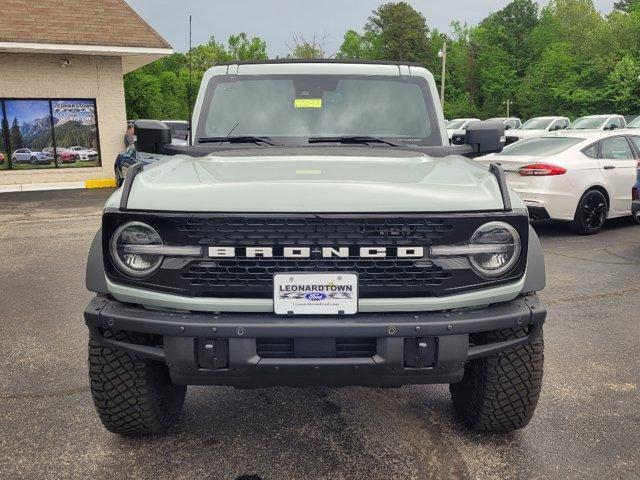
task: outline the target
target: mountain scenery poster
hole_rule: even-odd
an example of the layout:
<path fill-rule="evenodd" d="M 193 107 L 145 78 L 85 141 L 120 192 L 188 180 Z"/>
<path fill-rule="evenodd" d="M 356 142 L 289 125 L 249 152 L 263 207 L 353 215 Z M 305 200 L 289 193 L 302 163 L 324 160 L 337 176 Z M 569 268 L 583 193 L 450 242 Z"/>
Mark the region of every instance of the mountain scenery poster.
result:
<path fill-rule="evenodd" d="M 70 99 L 66 100 L 16 100 L 4 100 L 6 116 L 4 123 L 7 129 L 7 135 L 0 134 L 0 169 L 8 169 L 10 164 L 13 169 L 100 166 L 95 100 Z M 2 120 L 2 108 L 0 108 L 0 120 Z"/>
<path fill-rule="evenodd" d="M 51 104 L 53 115 L 54 133 L 57 153 L 59 157 L 59 166 L 99 166 L 97 128 L 95 112 L 95 102 L 91 100 L 53 100 Z M 66 160 L 70 150 L 80 152 L 76 162 Z"/>

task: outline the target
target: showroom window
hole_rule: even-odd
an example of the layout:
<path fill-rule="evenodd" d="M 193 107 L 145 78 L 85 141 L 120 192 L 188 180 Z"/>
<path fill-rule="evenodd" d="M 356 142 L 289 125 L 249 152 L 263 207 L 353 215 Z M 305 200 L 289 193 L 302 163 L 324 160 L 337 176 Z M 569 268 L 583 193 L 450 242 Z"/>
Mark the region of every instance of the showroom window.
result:
<path fill-rule="evenodd" d="M 0 99 L 0 170 L 70 168 L 93 167 L 100 165 L 98 132 L 95 99 Z"/>

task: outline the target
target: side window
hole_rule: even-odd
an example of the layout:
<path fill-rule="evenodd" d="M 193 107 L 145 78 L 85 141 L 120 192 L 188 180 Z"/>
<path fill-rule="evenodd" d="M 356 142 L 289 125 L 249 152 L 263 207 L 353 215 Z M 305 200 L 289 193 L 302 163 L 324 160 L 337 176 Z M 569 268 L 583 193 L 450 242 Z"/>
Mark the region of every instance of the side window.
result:
<path fill-rule="evenodd" d="M 613 160 L 634 160 L 634 155 L 630 146 L 625 137 L 613 137 L 601 141 L 601 158 Z"/>
<path fill-rule="evenodd" d="M 620 117 L 616 117 L 615 119 L 614 117 L 613 124 L 614 124 L 618 127 L 616 128 L 623 128 L 623 122 L 621 118 Z"/>
<path fill-rule="evenodd" d="M 591 158 L 596 159 L 598 158 L 598 150 L 599 142 L 597 142 L 582 150 L 582 153 L 587 156 Z"/>
<path fill-rule="evenodd" d="M 640 137 L 636 136 L 629 136 L 630 139 L 635 146 L 637 151 L 640 152 Z"/>

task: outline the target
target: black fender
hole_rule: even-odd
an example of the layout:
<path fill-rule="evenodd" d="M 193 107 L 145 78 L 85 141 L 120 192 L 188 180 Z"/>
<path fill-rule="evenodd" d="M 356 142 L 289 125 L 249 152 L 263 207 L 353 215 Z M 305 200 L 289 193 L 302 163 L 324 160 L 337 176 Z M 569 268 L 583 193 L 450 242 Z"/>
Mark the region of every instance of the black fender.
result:
<path fill-rule="evenodd" d="M 109 294 L 105 274 L 103 254 L 102 243 L 102 231 L 101 227 L 95 235 L 90 248 L 86 268 L 86 288 L 90 291 L 100 294 Z"/>
<path fill-rule="evenodd" d="M 546 285 L 546 273 L 542 246 L 537 234 L 533 228 L 529 225 L 529 235 L 525 281 L 522 293 L 528 293 L 540 291 L 544 289 Z"/>

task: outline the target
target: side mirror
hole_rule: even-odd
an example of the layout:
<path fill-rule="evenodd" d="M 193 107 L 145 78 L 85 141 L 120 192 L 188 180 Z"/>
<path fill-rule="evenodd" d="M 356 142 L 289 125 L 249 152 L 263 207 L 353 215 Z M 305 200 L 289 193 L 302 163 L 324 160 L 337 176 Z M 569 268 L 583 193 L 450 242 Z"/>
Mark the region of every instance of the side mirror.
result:
<path fill-rule="evenodd" d="M 511 129 L 511 126 L 510 125 L 506 125 L 505 124 L 504 129 L 507 130 Z"/>
<path fill-rule="evenodd" d="M 472 146 L 474 156 L 478 156 L 493 153 L 498 153 L 502 151 L 505 143 L 505 133 L 506 127 L 502 122 L 496 121 L 477 121 L 470 123 L 466 131 L 465 144 Z"/>
<path fill-rule="evenodd" d="M 610 130 L 614 130 L 618 128 L 619 127 L 615 124 L 612 124 L 609 128 Z"/>
<path fill-rule="evenodd" d="M 171 129 L 165 124 L 157 120 L 137 120 L 134 125 L 134 130 L 136 137 L 136 150 L 140 152 L 161 154 L 167 145 L 171 144 L 172 140 Z"/>

